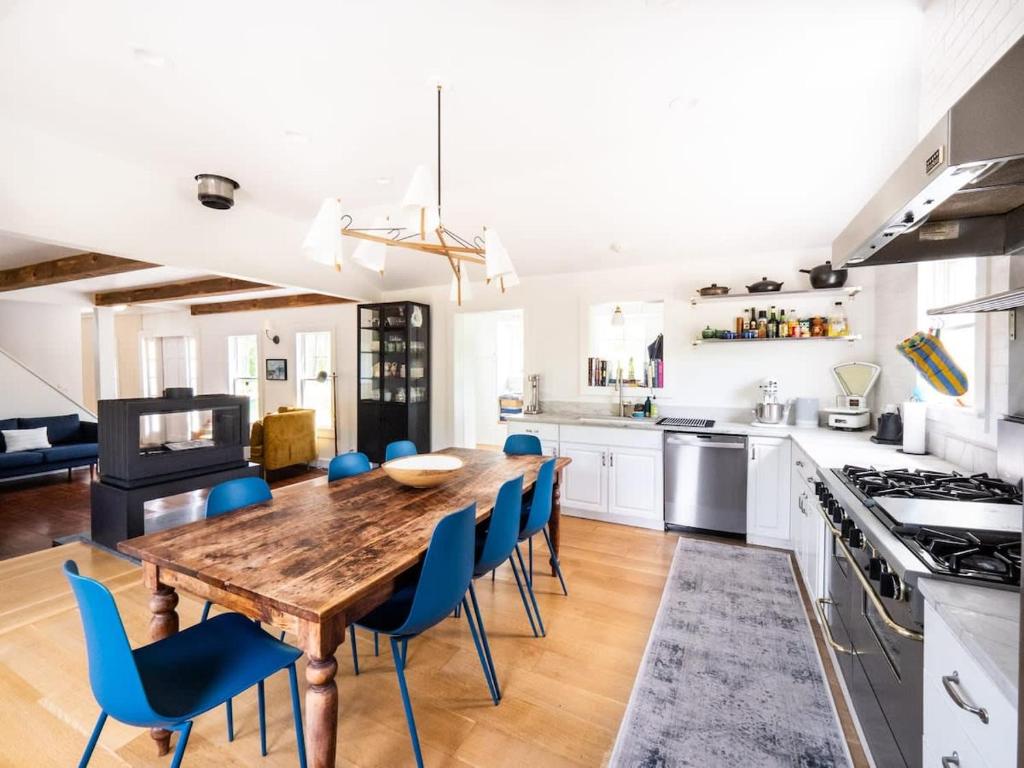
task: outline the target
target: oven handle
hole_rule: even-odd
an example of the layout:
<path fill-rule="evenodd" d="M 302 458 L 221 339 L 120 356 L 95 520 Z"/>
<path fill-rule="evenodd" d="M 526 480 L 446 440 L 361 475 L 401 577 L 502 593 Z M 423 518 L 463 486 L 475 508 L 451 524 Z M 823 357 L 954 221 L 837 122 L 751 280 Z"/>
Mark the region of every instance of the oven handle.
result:
<path fill-rule="evenodd" d="M 900 625 L 891 617 L 844 541 L 839 530 L 834 527 L 831 520 L 819 505 L 819 510 L 827 526 L 840 550 L 848 561 L 861 586 L 866 593 L 883 622 L 891 631 L 904 638 L 917 641 L 923 641 L 923 634 Z"/>
<path fill-rule="evenodd" d="M 826 641 L 831 648 L 839 653 L 855 656 L 859 655 L 858 651 L 843 645 L 834 639 L 830 626 L 824 613 L 823 606 L 836 604 L 831 599 L 823 598 L 818 598 L 814 604 L 817 615 L 822 626 Z"/>

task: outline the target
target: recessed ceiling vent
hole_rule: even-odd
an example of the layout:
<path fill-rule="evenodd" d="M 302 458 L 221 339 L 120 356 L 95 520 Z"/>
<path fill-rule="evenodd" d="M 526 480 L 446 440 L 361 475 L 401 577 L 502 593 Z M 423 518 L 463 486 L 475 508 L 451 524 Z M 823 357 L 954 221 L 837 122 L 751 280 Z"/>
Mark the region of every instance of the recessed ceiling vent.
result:
<path fill-rule="evenodd" d="M 204 206 L 219 210 L 227 210 L 233 207 L 234 203 L 233 195 L 235 190 L 239 188 L 239 184 L 235 181 L 224 176 L 213 174 L 199 174 L 194 177 L 198 184 L 198 199 Z"/>

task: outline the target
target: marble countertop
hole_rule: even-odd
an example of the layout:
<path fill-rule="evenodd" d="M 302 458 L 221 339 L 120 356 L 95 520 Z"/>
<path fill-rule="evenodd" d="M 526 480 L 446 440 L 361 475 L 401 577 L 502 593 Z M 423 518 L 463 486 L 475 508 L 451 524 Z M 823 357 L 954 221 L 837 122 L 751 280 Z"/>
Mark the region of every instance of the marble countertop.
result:
<path fill-rule="evenodd" d="M 974 586 L 934 579 L 920 579 L 918 586 L 925 599 L 946 622 L 960 641 L 1016 709 L 1018 699 L 1020 594 L 1014 591 Z M 927 626 L 925 632 L 927 643 Z"/>

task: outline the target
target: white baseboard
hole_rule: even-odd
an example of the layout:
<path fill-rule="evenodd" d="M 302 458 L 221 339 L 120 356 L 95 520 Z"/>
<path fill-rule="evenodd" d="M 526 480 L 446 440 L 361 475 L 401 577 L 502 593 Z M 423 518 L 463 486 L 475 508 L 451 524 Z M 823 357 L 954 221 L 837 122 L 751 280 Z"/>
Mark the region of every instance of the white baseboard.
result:
<path fill-rule="evenodd" d="M 643 528 L 653 530 L 664 531 L 664 520 L 655 520 L 648 518 L 644 518 L 578 509 L 562 506 L 561 513 L 567 516 L 576 517 L 598 521 Z"/>

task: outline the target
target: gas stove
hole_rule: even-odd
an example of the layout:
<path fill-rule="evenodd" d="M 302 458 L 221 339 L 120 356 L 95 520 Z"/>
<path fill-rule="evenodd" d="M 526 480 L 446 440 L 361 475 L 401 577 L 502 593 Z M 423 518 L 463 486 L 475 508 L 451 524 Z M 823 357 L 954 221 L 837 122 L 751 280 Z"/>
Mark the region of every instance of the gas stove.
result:
<path fill-rule="evenodd" d="M 847 465 L 833 471 L 854 496 L 936 576 L 1008 588 L 1020 588 L 1022 496 L 1020 486 L 984 474 L 970 475 L 906 469 L 882 470 Z"/>

